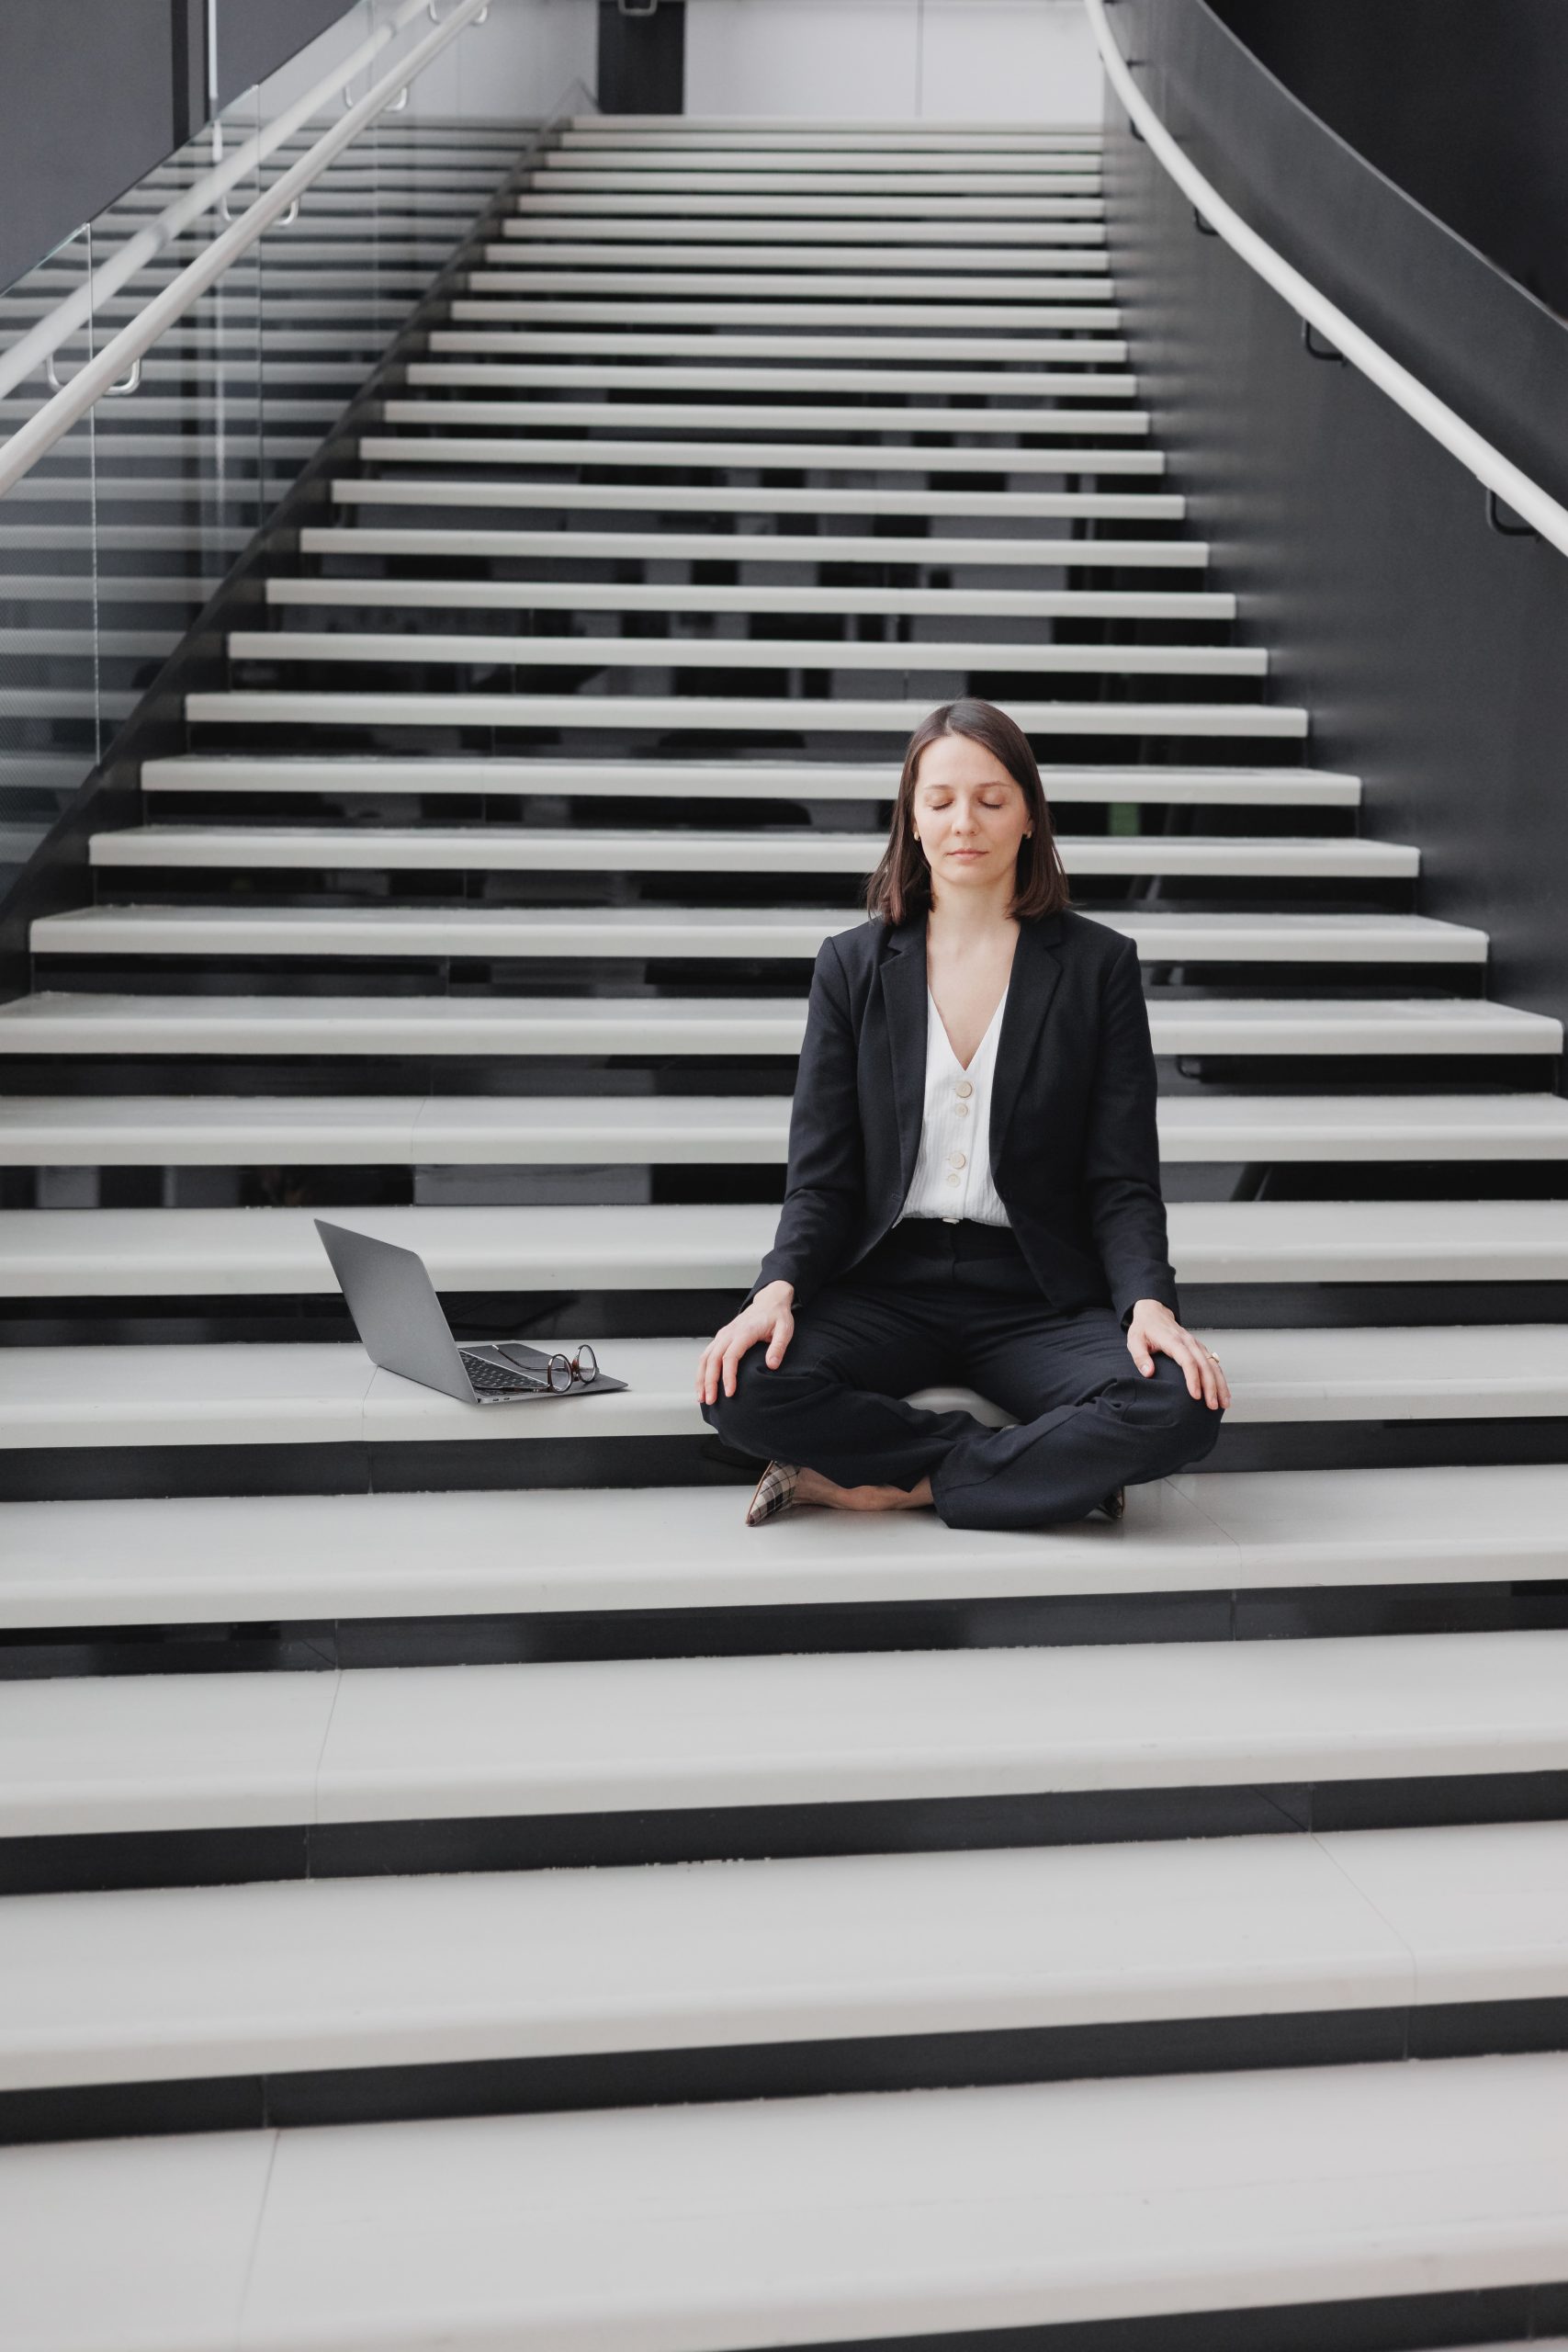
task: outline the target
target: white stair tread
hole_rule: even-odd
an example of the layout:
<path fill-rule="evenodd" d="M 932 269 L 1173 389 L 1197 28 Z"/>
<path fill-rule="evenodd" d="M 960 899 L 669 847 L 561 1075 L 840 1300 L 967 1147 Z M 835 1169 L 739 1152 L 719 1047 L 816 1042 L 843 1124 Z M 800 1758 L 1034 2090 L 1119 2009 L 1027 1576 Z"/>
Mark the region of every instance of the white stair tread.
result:
<path fill-rule="evenodd" d="M 47 991 L 0 1004 L 0 1051 L 13 1055 L 73 1052 L 259 1054 L 597 1054 L 619 1052 L 793 1056 L 798 1052 L 806 1021 L 804 1001 L 604 998 L 156 995 Z M 1291 999 L 1156 1000 L 1148 1009 L 1155 1048 L 1161 1054 L 1558 1054 L 1563 1044 L 1560 1021 L 1482 999 Z"/>
<path fill-rule="evenodd" d="M 272 1883 L 14 1898 L 0 1905 L 0 2090 L 336 2068 L 907 2034 L 1056 2029 L 1119 2022 L 1564 1996 L 1568 1992 L 1568 1825 L 1553 1822 L 1301 1837 L 1274 1836 L 1105 1846 Z"/>
<path fill-rule="evenodd" d="M 673 485 L 656 481 L 600 483 L 446 479 L 339 478 L 331 482 L 331 496 L 339 505 L 527 508 L 612 512 L 881 514 L 1180 522 L 1186 512 L 1185 499 L 1178 493 L 1111 491 L 1070 492 L 860 488 L 780 488 L 771 485 Z M 130 485 L 135 495 L 168 495 L 169 483 Z M 57 495 L 56 484 L 41 486 Z"/>
<path fill-rule="evenodd" d="M 870 873 L 882 854 L 886 835 L 798 828 L 750 831 L 669 827 L 636 831 L 594 828 L 565 832 L 500 825 L 395 827 L 176 826 L 165 823 L 92 835 L 89 863 L 105 869 L 179 867 L 536 871 L 600 871 L 607 866 L 637 871 Z M 1408 878 L 1419 872 L 1419 852 L 1413 846 L 1354 836 L 1260 836 L 1173 834 L 1077 837 L 1058 831 L 1056 844 L 1068 875 L 1262 876 Z"/>
<path fill-rule="evenodd" d="M 85 602 L 96 598 L 106 606 L 163 603 L 198 607 L 216 591 L 220 582 L 188 575 L 151 576 L 104 572 L 70 574 L 11 573 L 0 577 L 0 598 L 19 603 Z M 1032 605 L 1032 592 L 1020 592 Z M 13 773 L 12 763 L 7 759 L 7 775 Z"/>
<path fill-rule="evenodd" d="M 900 300 L 795 300 L 780 292 L 750 300 L 649 299 L 629 311 L 625 298 L 602 301 L 590 297 L 453 296 L 446 304 L 446 315 L 457 324 L 526 326 L 539 331 L 558 327 L 613 325 L 636 332 L 684 327 L 797 329 L 905 329 L 1016 332 L 1027 338 L 1084 331 L 1097 335 L 1119 334 L 1123 323 L 1120 307 L 1104 300 L 1104 288 L 1097 288 L 1098 299 L 1088 303 L 943 302 L 937 299 Z M 325 297 L 319 302 L 293 298 L 288 308 L 301 317 L 326 313 L 332 305 Z"/>
<path fill-rule="evenodd" d="M 871 156 L 884 156 L 890 151 L 936 151 L 986 156 L 1011 153 L 1036 157 L 1075 155 L 1095 158 L 1103 145 L 1098 131 L 1017 128 L 999 131 L 980 125 L 935 129 L 922 120 L 908 125 L 852 127 L 836 122 L 813 133 L 802 126 L 775 122 L 772 116 L 746 126 L 739 121 L 696 125 L 683 118 L 667 121 L 662 131 L 647 119 L 616 117 L 576 119 L 553 144 L 542 167 L 554 168 L 554 158 L 590 157 L 608 150 L 648 159 L 665 150 L 706 159 L 716 150 L 729 149 L 750 158 L 773 148 L 794 151 L 806 164 L 819 159 L 825 151 L 847 149 Z"/>
<path fill-rule="evenodd" d="M 998 158 L 988 165 L 968 157 L 877 158 L 863 164 L 859 159 L 840 159 L 820 170 L 761 157 L 750 167 L 717 162 L 706 169 L 660 155 L 622 166 L 562 153 L 558 170 L 528 174 L 528 190 L 543 190 L 571 204 L 583 195 L 630 195 L 641 201 L 660 202 L 670 195 L 856 197 L 908 212 L 910 198 L 937 197 L 961 207 L 966 199 L 1098 198 L 1102 184 L 1100 170 L 1089 158 L 1042 159 L 1034 167 L 1018 168 L 1018 159 Z"/>
<path fill-rule="evenodd" d="M 768 405 L 759 401 L 739 403 L 649 401 L 416 399 L 393 397 L 380 404 L 387 424 L 406 426 L 493 425 L 497 427 L 649 427 L 785 433 L 827 432 L 945 433 L 963 437 L 990 434 L 1079 436 L 1106 433 L 1142 439 L 1151 432 L 1149 413 L 1128 406 L 1113 409 L 1043 407 L 945 408 Z M 335 412 L 324 405 L 321 413 L 328 420 Z"/>
<path fill-rule="evenodd" d="M 517 956 L 521 956 L 812 958 L 828 937 L 863 925 L 864 915 L 851 910 L 632 906 L 591 909 L 422 908 L 412 906 L 253 909 L 235 907 L 94 907 L 34 920 L 29 935 L 35 954 Z M 1135 939 L 1143 960 L 1480 965 L 1486 961 L 1487 933 L 1434 918 L 1401 914 L 1164 913 L 1139 910 L 1095 918 L 1110 930 Z"/>
<path fill-rule="evenodd" d="M 638 1164 L 651 1158 L 665 1162 L 784 1164 L 790 1111 L 788 1096 L 604 1095 L 600 1096 L 0 1096 L 0 1165 L 22 1166 L 336 1164 L 457 1165 Z M 1161 1154 L 1165 1161 L 1344 1160 L 1348 1161 L 1568 1159 L 1568 1101 L 1555 1094 L 1481 1093 L 1473 1095 L 1205 1095 L 1162 1097 L 1157 1112 Z"/>
<path fill-rule="evenodd" d="M 543 170 L 626 155 L 640 162 L 721 162 L 728 153 L 742 164 L 772 157 L 774 167 L 845 169 L 871 163 L 890 168 L 915 164 L 927 155 L 950 159 L 973 156 L 991 162 L 1013 156 L 1023 164 L 1052 163 L 1062 168 L 1095 170 L 1103 150 L 1097 132 L 1054 132 L 929 131 L 922 126 L 896 130 L 790 130 L 773 126 L 694 132 L 686 123 L 662 135 L 651 130 L 632 131 L 619 116 L 614 121 L 564 130 L 540 164 Z"/>
<path fill-rule="evenodd" d="M 1168 1209 L 1171 1259 L 1181 1283 L 1568 1281 L 1568 1200 L 1176 1202 Z M 661 1204 L 353 1207 L 331 1214 L 355 1227 L 420 1252 L 438 1287 L 452 1292 L 747 1287 L 772 1242 L 779 1214 L 771 1203 Z M 334 1295 L 338 1289 L 307 1208 L 79 1208 L 0 1211 L 0 1297 Z"/>
<path fill-rule="evenodd" d="M 1098 152 L 1102 144 L 1099 130 L 1024 121 L 1006 124 L 968 120 L 940 121 L 928 118 L 891 126 L 886 119 L 824 121 L 816 117 L 683 115 L 675 122 L 667 115 L 615 115 L 612 123 L 597 113 L 570 118 L 563 134 L 565 143 L 585 146 L 630 141 L 645 145 L 782 144 L 812 148 L 845 145 L 873 148 L 931 144 L 984 148 L 1010 146 L 1016 141 L 1054 149 Z"/>
<path fill-rule="evenodd" d="M 931 220 L 963 226 L 967 234 L 978 223 L 1073 222 L 1103 224 L 1105 203 L 1100 195 L 1064 194 L 977 195 L 947 187 L 929 194 L 886 190 L 874 194 L 824 193 L 811 190 L 723 191 L 709 187 L 688 191 L 600 191 L 546 186 L 521 190 L 512 200 L 513 215 L 525 220 L 553 215 L 571 222 L 574 233 L 595 220 L 688 219 L 708 221 L 750 217 L 765 220 L 774 234 L 780 222 L 827 220 L 846 223 L 891 220 L 923 224 Z"/>
<path fill-rule="evenodd" d="M 942 533 L 917 540 L 892 540 L 870 535 L 815 534 L 810 537 L 761 531 L 732 534 L 636 530 L 587 531 L 426 527 L 417 525 L 307 526 L 300 531 L 300 553 L 348 557 L 411 555 L 425 559 L 466 558 L 637 560 L 661 563 L 715 560 L 748 566 L 793 566 L 810 572 L 824 565 L 855 563 L 909 570 L 985 569 L 1007 575 L 1021 569 L 1107 568 L 1187 571 L 1205 570 L 1210 557 L 1206 543 L 1185 540 L 966 538 Z"/>
<path fill-rule="evenodd" d="M 797 300 L 845 299 L 868 303 L 875 312 L 886 302 L 919 301 L 1052 304 L 1111 304 L 1114 289 L 1105 273 L 1068 274 L 1068 265 L 1049 272 L 1017 268 L 1010 274 L 994 274 L 979 257 L 948 274 L 931 268 L 909 270 L 902 254 L 894 266 L 882 255 L 882 266 L 836 272 L 798 266 L 783 274 L 757 267 L 750 256 L 730 256 L 728 267 L 689 268 L 681 256 L 636 256 L 630 267 L 599 254 L 587 266 L 543 267 L 526 250 L 514 245 L 491 249 L 480 257 L 486 266 L 467 269 L 463 281 L 470 294 L 534 297 L 595 295 L 660 298 L 696 296 Z M 342 273 L 344 282 L 358 286 L 359 274 Z M 314 272 L 307 283 L 340 275 Z"/>
<path fill-rule="evenodd" d="M 13 1503 L 0 1507 L 0 1623 L 9 1629 L 597 1611 L 742 1608 L 1314 1587 L 1335 1589 L 1560 1577 L 1568 1572 L 1568 1466 L 1504 1464 L 1350 1470 L 1190 1473 L 1130 1488 L 1125 1517 L 1003 1534 L 948 1530 L 932 1512 L 891 1516 L 799 1510 L 769 1526 L 762 1541 L 741 1525 L 746 1487 L 589 1488 Z"/>
<path fill-rule="evenodd" d="M 140 772 L 144 790 L 162 794 L 367 793 L 528 795 L 532 793 L 686 797 L 728 797 L 892 801 L 898 783 L 897 762 L 855 763 L 731 760 L 643 761 L 508 759 L 503 757 L 338 758 L 288 753 L 266 757 L 185 753 L 145 761 Z M 1359 778 L 1306 767 L 1070 767 L 1044 763 L 1040 773 L 1053 801 L 1356 807 L 1362 797 Z"/>
<path fill-rule="evenodd" d="M 833 126 L 815 135 L 793 127 L 775 127 L 771 117 L 746 130 L 739 124 L 696 131 L 682 118 L 663 134 L 616 115 L 574 127 L 553 141 L 536 164 L 539 171 L 571 170 L 608 158 L 632 166 L 680 164 L 736 168 L 770 160 L 778 168 L 842 170 L 868 164 L 891 168 L 931 156 L 934 169 L 961 170 L 970 158 L 977 168 L 1097 168 L 1103 143 L 1096 132 L 1042 131 L 1022 128 L 1003 133 L 983 126 L 938 131 L 920 122 L 908 128 Z"/>
<path fill-rule="evenodd" d="M 142 2321 L 138 2343 L 193 2352 L 299 2352 L 327 2343 L 357 2352 L 400 2342 L 546 2352 L 590 2341 L 603 2352 L 698 2352 L 1529 2284 L 1568 2270 L 1568 2058 L 1536 2055 L 1213 2075 L 20 2147 L 0 2155 L 0 2216 L 12 2254 L 4 2291 L 14 2341 L 28 2352 L 124 2352 L 127 2312 Z"/>
<path fill-rule="evenodd" d="M 0 1447 L 304 1443 L 358 1441 L 487 1442 L 544 1436 L 708 1436 L 694 1398 L 695 1366 L 705 1338 L 606 1340 L 590 1331 L 606 1367 L 630 1384 L 626 1391 L 552 1400 L 546 1408 L 483 1410 L 374 1368 L 357 1344 L 233 1343 L 12 1348 L 0 1353 Z M 1203 1330 L 1205 1341 L 1218 1340 L 1234 1393 L 1225 1423 L 1554 1417 L 1568 1412 L 1568 1326 L 1471 1325 Z M 919 1392 L 919 1403 L 968 1410 L 998 1426 L 1008 1418 L 964 1388 Z"/>
<path fill-rule="evenodd" d="M 1235 598 L 1216 592 L 1162 589 L 1141 590 L 862 587 L 739 583 L 718 586 L 554 580 L 384 580 L 275 576 L 266 582 L 266 603 L 274 606 L 411 606 L 418 609 L 566 610 L 575 612 L 809 614 L 976 617 L 1150 619 L 1226 623 L 1235 618 Z M 177 583 L 183 602 L 199 602 Z"/>
<path fill-rule="evenodd" d="M 503 240 L 528 242 L 543 256 L 557 243 L 582 254 L 624 251 L 631 257 L 637 247 L 654 243 L 670 252 L 733 252 L 738 260 L 750 260 L 754 253 L 799 250 L 817 266 L 829 266 L 836 245 L 866 250 L 868 238 L 877 240 L 874 251 L 914 249 L 983 251 L 997 266 L 1006 266 L 1009 249 L 1026 248 L 1023 266 L 1037 266 L 1042 254 L 1060 251 L 1075 267 L 1108 266 L 1105 225 L 1101 219 L 1014 220 L 990 214 L 948 220 L 931 211 L 921 218 L 879 218 L 874 230 L 864 215 L 840 219 L 816 213 L 803 217 L 788 207 L 787 229 L 756 217 L 692 216 L 685 206 L 670 218 L 584 208 L 579 218 L 566 206 L 543 210 L 531 204 L 497 223 Z M 345 224 L 325 220 L 317 225 L 325 233 L 341 232 Z"/>
<path fill-rule="evenodd" d="M 858 445 L 808 441 L 689 442 L 678 440 L 563 440 L 482 435 L 476 432 L 463 437 L 414 434 L 360 436 L 357 452 L 367 464 L 475 467 L 521 466 L 532 469 L 618 467 L 653 471 L 703 468 L 722 471 L 845 471 L 860 474 L 913 472 L 931 477 L 973 472 L 993 475 L 1164 475 L 1167 461 L 1161 450 L 1084 446 L 1043 448 L 923 447 L 887 443 Z M 302 436 L 297 450 L 278 454 L 312 454 L 315 445 Z"/>
<path fill-rule="evenodd" d="M 597 114 L 571 117 L 563 135 L 568 144 L 592 146 L 611 139 L 618 144 L 635 134 L 637 143 L 649 145 L 782 144 L 809 148 L 846 145 L 870 148 L 953 144 L 980 149 L 1009 146 L 1017 141 L 1058 150 L 1099 151 L 1102 143 L 1099 130 L 1027 121 L 1008 124 L 965 120 L 942 121 L 928 118 L 891 127 L 885 118 L 863 121 L 835 119 L 826 123 L 817 117 L 683 115 L 674 123 L 668 115 L 615 115 L 612 124 Z"/>
<path fill-rule="evenodd" d="M 237 689 L 197 692 L 186 696 L 186 715 L 193 725 L 388 726 L 628 729 L 715 729 L 724 731 L 787 729 L 794 733 L 866 733 L 905 736 L 929 714 L 930 701 L 856 700 L 824 697 L 468 693 L 454 688 L 439 693 Z M 1308 732 L 1307 713 L 1300 707 L 1244 703 L 1078 703 L 1066 701 L 1010 702 L 1010 716 L 1033 735 L 1189 737 L 1303 741 Z"/>
<path fill-rule="evenodd" d="M 1079 179 L 1099 186 L 1100 160 L 1094 152 L 1036 151 L 1024 153 L 967 148 L 949 153 L 934 147 L 913 154 L 874 148 L 826 153 L 801 151 L 783 156 L 749 142 L 726 149 L 694 146 L 676 150 L 612 140 L 604 142 L 563 144 L 546 151 L 530 175 L 530 185 L 538 185 L 541 173 L 567 189 L 608 185 L 741 187 L 800 183 L 831 191 L 857 192 L 863 182 L 877 176 L 913 191 L 966 184 L 978 192 L 1005 192 L 1015 187 L 1027 193 Z"/>
<path fill-rule="evenodd" d="M 809 333 L 799 323 L 784 331 L 705 329 L 700 332 L 624 324 L 617 333 L 566 323 L 527 330 L 465 324 L 430 329 L 425 346 L 430 354 L 487 355 L 520 362 L 593 356 L 621 363 L 676 358 L 706 362 L 782 360 L 797 365 L 811 361 L 911 363 L 904 376 L 904 390 L 916 396 L 935 385 L 924 371 L 940 367 L 943 355 L 957 357 L 959 347 L 928 333 L 905 335 L 886 327 L 875 333 L 852 333 L 846 324 L 830 333 Z M 1087 333 L 1015 335 L 978 332 L 971 325 L 962 337 L 962 359 L 969 370 L 992 363 L 1022 368 L 1065 367 L 1100 371 L 1126 367 L 1131 355 L 1127 342 L 1117 336 Z M 286 334 L 290 349 L 314 348 L 326 338 L 295 328 Z M 1021 380 L 1010 380 L 1010 388 L 1021 392 L 1026 388 Z"/>
<path fill-rule="evenodd" d="M 1075 125 L 1059 125 L 1029 119 L 1004 121 L 921 117 L 912 122 L 890 123 L 887 119 L 793 117 L 782 115 L 682 115 L 676 122 L 667 114 L 616 114 L 610 125 L 600 113 L 571 116 L 567 127 L 574 133 L 620 137 L 635 132 L 640 138 L 682 141 L 694 137 L 704 142 L 714 133 L 767 140 L 779 133 L 809 133 L 826 142 L 857 144 L 869 134 L 872 145 L 897 140 L 911 130 L 918 138 L 953 138 L 967 145 L 974 137 L 983 144 L 992 137 L 1021 135 L 1066 145 L 1100 145 L 1100 132 Z"/>
<path fill-rule="evenodd" d="M 413 358 L 406 364 L 405 381 L 412 386 L 457 386 L 491 391 L 512 388 L 554 387 L 602 393 L 608 390 L 763 392 L 771 397 L 786 390 L 818 393 L 885 393 L 905 398 L 955 394 L 1010 400 L 1134 400 L 1138 394 L 1137 379 L 1124 369 L 1097 371 L 1074 366 L 1054 369 L 987 374 L 977 368 L 797 367 L 748 368 L 739 363 L 716 368 L 686 362 L 659 366 L 604 362 L 596 366 L 554 361 L 478 362 Z"/>
<path fill-rule="evenodd" d="M 683 1658 L 513 1666 L 53 1679 L 11 1684 L 0 1733 L 0 1834 L 15 1836 L 856 1802 L 1568 1770 L 1568 1631 L 1259 1641 Z"/>
<path fill-rule="evenodd" d="M 1256 679 L 1266 676 L 1269 664 L 1265 649 L 1211 646 L 1084 645 L 989 639 L 962 641 L 651 635 L 586 635 L 561 629 L 525 634 L 422 634 L 388 628 L 374 632 L 277 628 L 229 633 L 231 659 L 275 665 L 316 662 L 412 667 L 601 669 L 784 670 L 908 672 L 987 669 L 1073 675 L 1121 675 Z"/>
<path fill-rule="evenodd" d="M 770 272 L 814 273 L 813 291 L 827 290 L 852 272 L 874 273 L 866 283 L 887 284 L 884 271 L 921 274 L 898 280 L 899 286 L 923 287 L 928 272 L 961 273 L 950 290 L 962 291 L 976 274 L 989 278 L 988 290 L 1006 290 L 1016 283 L 1037 289 L 1064 279 L 1076 291 L 1089 279 L 1109 283 L 1111 256 L 1103 244 L 1042 237 L 1010 240 L 972 232 L 968 243 L 921 236 L 908 222 L 886 245 L 861 238 L 811 242 L 796 232 L 788 239 L 757 240 L 742 244 L 707 233 L 662 235 L 657 256 L 615 236 L 541 237 L 536 224 L 507 220 L 501 240 L 483 245 L 480 257 L 489 271 L 536 272 L 544 284 L 568 273 L 592 284 L 605 268 L 662 276 L 673 263 L 702 285 L 712 272 L 750 272 L 747 285 L 773 283 Z M 328 244 L 315 257 L 333 259 L 343 248 Z M 413 248 L 396 249 L 398 258 L 415 258 Z M 304 259 L 305 249 L 291 243 L 290 251 Z M 440 255 L 445 245 L 427 249 Z"/>

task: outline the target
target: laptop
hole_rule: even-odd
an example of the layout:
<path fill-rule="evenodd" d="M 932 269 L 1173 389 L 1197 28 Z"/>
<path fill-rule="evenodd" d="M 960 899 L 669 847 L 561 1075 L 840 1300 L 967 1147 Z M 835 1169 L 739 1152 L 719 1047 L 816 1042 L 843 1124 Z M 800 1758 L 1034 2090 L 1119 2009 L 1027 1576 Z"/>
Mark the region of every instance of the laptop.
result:
<path fill-rule="evenodd" d="M 597 1371 L 592 1383 L 575 1381 L 570 1390 L 552 1391 L 545 1375 L 550 1352 L 521 1340 L 460 1344 L 455 1340 L 423 1261 L 416 1253 L 367 1235 L 316 1219 L 315 1224 L 360 1340 L 375 1365 L 464 1401 L 487 1406 L 623 1389 L 628 1385 Z"/>

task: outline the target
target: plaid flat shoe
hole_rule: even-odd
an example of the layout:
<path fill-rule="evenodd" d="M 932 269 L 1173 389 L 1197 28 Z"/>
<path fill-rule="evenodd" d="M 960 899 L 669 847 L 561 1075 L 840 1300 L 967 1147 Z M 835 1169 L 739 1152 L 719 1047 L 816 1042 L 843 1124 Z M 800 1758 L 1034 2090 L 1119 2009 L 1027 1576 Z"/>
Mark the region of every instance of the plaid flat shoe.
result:
<path fill-rule="evenodd" d="M 777 1461 L 770 1461 L 759 1480 L 746 1513 L 745 1522 L 748 1527 L 758 1526 L 791 1508 L 794 1504 L 799 1472 L 797 1466 Z"/>

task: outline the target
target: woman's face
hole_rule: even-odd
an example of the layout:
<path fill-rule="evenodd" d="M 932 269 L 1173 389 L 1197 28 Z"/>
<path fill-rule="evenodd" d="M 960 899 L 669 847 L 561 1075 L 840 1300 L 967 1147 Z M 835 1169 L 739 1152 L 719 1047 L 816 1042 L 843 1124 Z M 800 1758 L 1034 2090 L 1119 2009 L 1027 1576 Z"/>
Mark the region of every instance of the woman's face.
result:
<path fill-rule="evenodd" d="M 1018 850 L 1030 820 L 1024 791 L 998 759 L 980 744 L 963 735 L 949 734 L 930 744 L 920 757 L 911 804 L 913 827 L 931 871 L 933 890 L 991 889 L 1006 897 L 1013 889 Z"/>

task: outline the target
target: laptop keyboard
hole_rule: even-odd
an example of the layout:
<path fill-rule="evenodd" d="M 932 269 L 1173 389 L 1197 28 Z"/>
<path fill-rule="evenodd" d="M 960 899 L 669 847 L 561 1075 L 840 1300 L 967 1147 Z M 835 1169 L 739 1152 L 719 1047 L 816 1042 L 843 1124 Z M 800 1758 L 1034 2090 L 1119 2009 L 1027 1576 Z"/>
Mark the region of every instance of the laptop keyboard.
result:
<path fill-rule="evenodd" d="M 463 1352 L 462 1359 L 476 1392 L 487 1394 L 508 1394 L 519 1392 L 536 1392 L 540 1385 L 519 1373 L 507 1370 L 486 1360 Z"/>

